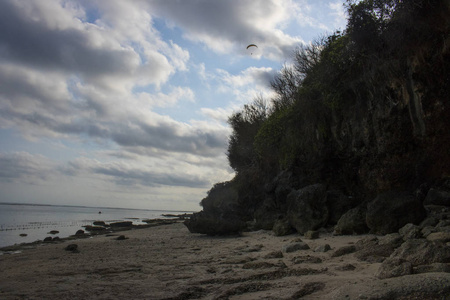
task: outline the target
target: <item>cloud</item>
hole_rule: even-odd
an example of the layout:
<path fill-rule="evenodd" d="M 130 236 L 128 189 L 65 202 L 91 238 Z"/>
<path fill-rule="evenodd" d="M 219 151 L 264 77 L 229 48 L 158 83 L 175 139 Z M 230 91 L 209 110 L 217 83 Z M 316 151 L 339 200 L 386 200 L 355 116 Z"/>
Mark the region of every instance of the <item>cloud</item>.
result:
<path fill-rule="evenodd" d="M 227 1 L 215 0 L 183 1 L 175 1 L 158 0 L 148 2 L 151 11 L 157 16 L 170 20 L 171 23 L 184 29 L 184 37 L 195 42 L 199 42 L 220 53 L 227 53 L 233 50 L 245 55 L 244 47 L 250 43 L 257 43 L 260 47 L 265 49 L 264 54 L 267 58 L 276 60 L 283 59 L 290 50 L 297 44 L 302 41 L 298 38 L 284 34 L 282 30 L 286 23 L 294 17 L 295 12 L 299 9 L 295 2 L 290 0 L 268 0 L 246 1 L 236 1 L 231 4 Z"/>
<path fill-rule="evenodd" d="M 173 42 L 164 42 L 151 27 L 151 15 L 136 2 L 110 1 L 95 1 L 99 16 L 94 23 L 87 22 L 86 8 L 73 2 L 45 1 L 0 1 L 0 88 L 0 127 L 18 126 L 26 137 L 46 136 L 57 137 L 86 136 L 99 140 L 112 141 L 123 147 L 149 147 L 172 152 L 187 152 L 199 155 L 213 156 L 226 145 L 227 131 L 226 127 L 218 128 L 199 127 L 176 121 L 153 112 L 152 108 L 174 106 L 180 101 L 196 101 L 192 89 L 177 86 L 171 87 L 168 93 L 146 91 L 134 92 L 137 87 L 153 84 L 157 90 L 160 84 L 166 82 L 174 70 L 186 70 L 186 62 L 189 58 L 189 53 Z"/>
<path fill-rule="evenodd" d="M 13 153 L 0 153 L 0 181 L 5 182 L 21 182 L 31 184 L 37 184 L 42 182 L 54 175 L 54 169 L 55 165 L 52 161 L 41 155 L 35 155 L 25 152 L 15 152 Z"/>
<path fill-rule="evenodd" d="M 217 165 L 217 159 L 214 160 L 200 161 L 194 156 L 181 155 L 176 158 L 172 157 L 165 157 L 149 160 L 143 157 L 136 156 L 132 157 L 127 153 L 128 159 L 119 161 L 103 161 L 82 157 L 78 158 L 59 168 L 62 173 L 69 176 L 77 176 L 82 175 L 112 182 L 118 186 L 152 187 L 170 186 L 177 187 L 200 188 L 204 189 L 210 187 L 218 177 L 216 169 L 218 167 L 224 168 L 224 166 Z M 229 172 L 219 172 L 221 176 L 231 176 L 231 171 Z M 116 157 L 120 154 L 110 153 L 112 155 Z"/>

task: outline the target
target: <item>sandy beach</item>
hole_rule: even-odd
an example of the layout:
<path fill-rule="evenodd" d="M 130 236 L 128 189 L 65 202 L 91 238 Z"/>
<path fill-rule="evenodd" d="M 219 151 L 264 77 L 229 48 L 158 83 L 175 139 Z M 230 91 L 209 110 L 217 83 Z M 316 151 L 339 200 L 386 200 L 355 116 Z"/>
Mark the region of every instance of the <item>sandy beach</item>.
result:
<path fill-rule="evenodd" d="M 369 239 L 373 236 L 334 236 L 330 233 L 322 232 L 319 238 L 310 240 L 297 234 L 281 237 L 274 236 L 270 231 L 249 232 L 230 237 L 214 237 L 190 233 L 182 223 L 119 232 L 115 234 L 55 243 L 33 245 L 13 254 L 0 255 L 0 299 L 301 299 L 423 299 L 411 297 L 406 291 L 411 290 L 417 296 L 422 284 L 427 284 L 428 279 L 440 286 L 450 286 L 450 275 L 446 273 L 428 273 L 381 280 L 374 277 L 381 263 L 359 261 L 353 253 L 336 256 L 337 250 L 356 244 L 360 239 Z M 301 240 L 311 248 L 286 252 L 286 245 L 297 243 Z M 388 298 L 398 292 L 400 287 L 406 297 Z M 331 250 L 321 253 L 316 247 L 330 245 Z M 72 244 L 77 244 L 75 251 L 65 250 Z M 126 239 L 117 239 L 123 234 Z"/>

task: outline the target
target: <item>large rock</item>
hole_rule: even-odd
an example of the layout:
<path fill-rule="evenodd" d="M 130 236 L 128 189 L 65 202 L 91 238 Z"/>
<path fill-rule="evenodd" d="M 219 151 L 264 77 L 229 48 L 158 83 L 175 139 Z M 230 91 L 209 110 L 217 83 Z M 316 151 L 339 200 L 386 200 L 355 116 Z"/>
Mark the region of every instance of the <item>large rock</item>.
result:
<path fill-rule="evenodd" d="M 329 212 L 327 206 L 327 193 L 324 185 L 320 184 L 316 184 L 305 187 L 299 190 L 293 191 L 288 195 L 287 199 L 288 209 L 287 214 L 290 224 L 296 229 L 298 233 L 303 234 L 309 230 L 315 230 L 323 226 L 327 223 Z"/>
<path fill-rule="evenodd" d="M 218 215 L 202 211 L 198 213 L 194 213 L 190 219 L 185 221 L 184 223 L 191 233 L 198 233 L 210 235 L 225 235 L 236 234 L 242 231 L 246 228 L 246 222 L 239 218 L 238 215 L 233 216 L 232 214 L 224 215 Z"/>
<path fill-rule="evenodd" d="M 409 223 L 418 224 L 426 217 L 426 212 L 424 207 L 420 200 L 413 195 L 405 192 L 399 192 L 391 191 L 379 195 L 367 205 L 366 221 L 367 225 L 371 231 L 371 233 L 382 235 L 397 232 L 400 228 Z"/>
<path fill-rule="evenodd" d="M 413 267 L 418 267 L 422 265 L 429 265 L 437 263 L 450 263 L 450 248 L 441 243 L 434 243 L 424 239 L 412 239 L 405 242 L 391 254 L 391 256 L 382 263 L 376 277 L 382 278 L 386 278 L 411 274 Z"/>
<path fill-rule="evenodd" d="M 201 201 L 201 205 L 203 206 L 203 211 L 193 214 L 190 219 L 184 222 L 191 233 L 200 233 L 210 235 L 226 235 L 238 233 L 246 229 L 249 219 L 242 207 L 239 204 L 239 196 L 238 189 L 235 182 L 231 181 L 217 184 L 208 192 L 208 196 Z"/>
<path fill-rule="evenodd" d="M 351 209 L 344 214 L 339 220 L 335 227 L 334 234 L 337 235 L 342 235 L 361 234 L 365 233 L 369 231 L 369 229 L 366 224 L 366 205 L 361 205 L 352 209 Z"/>
<path fill-rule="evenodd" d="M 343 193 L 337 190 L 331 190 L 327 192 L 327 205 L 329 213 L 328 225 L 333 225 L 337 224 L 341 217 L 348 211 L 356 206 L 357 201 L 355 198 L 344 195 Z"/>
<path fill-rule="evenodd" d="M 291 234 L 295 231 L 287 219 L 288 218 L 284 218 L 276 220 L 272 230 L 275 236 L 283 236 Z"/>
<path fill-rule="evenodd" d="M 283 216 L 281 212 L 276 208 L 276 204 L 274 198 L 266 198 L 261 206 L 254 211 L 255 230 L 263 229 L 264 230 L 272 230 L 276 221 Z"/>
<path fill-rule="evenodd" d="M 431 188 L 428 192 L 424 201 L 425 206 L 426 205 L 435 205 L 450 206 L 450 192 L 445 190 L 435 189 L 437 188 Z"/>

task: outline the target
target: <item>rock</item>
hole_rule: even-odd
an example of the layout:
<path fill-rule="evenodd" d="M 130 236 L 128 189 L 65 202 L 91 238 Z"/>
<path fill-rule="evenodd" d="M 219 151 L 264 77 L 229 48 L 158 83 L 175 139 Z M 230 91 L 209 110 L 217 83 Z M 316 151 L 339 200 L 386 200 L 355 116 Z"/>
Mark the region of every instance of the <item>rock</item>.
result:
<path fill-rule="evenodd" d="M 304 237 L 307 239 L 315 239 L 319 238 L 319 231 L 314 231 L 310 230 L 308 231 L 304 234 Z"/>
<path fill-rule="evenodd" d="M 88 225 L 84 226 L 86 231 L 91 231 L 95 232 L 102 231 L 106 230 L 106 228 L 102 226 L 97 226 Z"/>
<path fill-rule="evenodd" d="M 19 234 L 19 236 L 24 237 L 25 237 L 29 234 L 21 233 L 23 234 Z"/>
<path fill-rule="evenodd" d="M 335 270 L 342 271 L 352 271 L 356 269 L 356 267 L 354 265 L 350 264 L 346 264 L 342 266 L 339 266 L 335 267 Z"/>
<path fill-rule="evenodd" d="M 435 233 L 431 233 L 425 238 L 428 240 L 434 242 L 438 242 L 445 243 L 450 241 L 450 232 L 433 232 Z"/>
<path fill-rule="evenodd" d="M 255 230 L 263 229 L 266 230 L 272 230 L 276 221 L 282 216 L 279 210 L 274 208 L 275 204 L 273 198 L 266 198 L 261 206 L 257 208 L 254 214 L 255 223 L 254 226 Z"/>
<path fill-rule="evenodd" d="M 450 206 L 450 193 L 449 191 L 441 190 L 435 188 L 431 188 L 428 192 L 424 201 L 424 205 L 435 205 Z"/>
<path fill-rule="evenodd" d="M 61 240 L 58 236 L 54 236 L 56 237 L 53 237 L 52 241 L 54 242 L 57 241 L 61 241 Z"/>
<path fill-rule="evenodd" d="M 210 235 L 226 235 L 237 234 L 243 231 L 246 227 L 246 223 L 242 219 L 230 212 L 226 214 L 222 214 L 206 213 L 203 211 L 198 213 L 194 213 L 192 217 L 184 222 L 184 225 L 188 228 L 191 233 L 200 233 Z"/>
<path fill-rule="evenodd" d="M 393 248 L 396 248 L 400 246 L 404 241 L 402 236 L 398 233 L 390 233 L 392 234 L 388 234 L 379 238 L 379 240 L 378 244 L 381 245 L 389 245 Z"/>
<path fill-rule="evenodd" d="M 80 230 L 82 229 L 78 230 L 77 231 L 75 234 L 76 235 L 84 235 L 85 231 L 84 233 L 84 230 Z"/>
<path fill-rule="evenodd" d="M 387 260 L 380 266 L 380 267 L 376 275 L 377 278 L 382 279 L 402 276 L 406 275 L 413 274 L 413 265 L 409 262 L 399 258 L 395 258 Z"/>
<path fill-rule="evenodd" d="M 103 221 L 95 221 L 94 220 L 93 225 L 98 226 L 106 226 L 106 223 Z"/>
<path fill-rule="evenodd" d="M 110 226 L 114 228 L 121 227 L 131 227 L 132 225 L 132 221 L 120 221 L 122 222 L 118 222 L 110 223 Z"/>
<path fill-rule="evenodd" d="M 331 250 L 331 246 L 328 244 L 323 245 L 319 246 L 314 249 L 314 252 L 326 252 L 330 250 Z"/>
<path fill-rule="evenodd" d="M 75 253 L 79 252 L 78 247 L 78 245 L 76 244 L 69 244 L 69 245 L 65 247 L 66 252 L 67 251 L 70 251 Z"/>
<path fill-rule="evenodd" d="M 46 239 L 45 237 L 43 241 L 46 242 L 50 242 L 54 239 L 51 237 L 46 237 Z"/>
<path fill-rule="evenodd" d="M 297 243 L 293 243 L 286 245 L 285 244 L 282 248 L 282 252 L 287 253 L 289 253 L 301 250 L 307 250 L 311 248 L 305 243 L 303 242 L 295 242 Z"/>
<path fill-rule="evenodd" d="M 426 212 L 420 200 L 413 195 L 405 192 L 400 192 L 390 191 L 379 195 L 367 205 L 366 222 L 372 233 L 382 235 L 395 232 L 408 223 L 418 224 L 426 217 Z"/>
<path fill-rule="evenodd" d="M 262 244 L 259 244 L 255 245 L 249 246 L 241 251 L 245 252 L 257 252 L 261 251 L 261 250 L 264 246 Z"/>
<path fill-rule="evenodd" d="M 329 217 L 327 223 L 329 225 L 335 225 L 345 213 L 356 206 L 355 204 L 357 201 L 353 197 L 349 197 L 345 195 L 341 192 L 337 190 L 331 190 L 327 192 L 327 205 L 329 213 Z"/>
<path fill-rule="evenodd" d="M 420 227 L 423 228 L 428 226 L 432 226 L 432 227 L 436 226 L 439 222 L 439 219 L 435 217 L 431 216 L 432 217 L 428 217 L 425 219 L 420 223 Z"/>
<path fill-rule="evenodd" d="M 312 263 L 316 264 L 318 263 L 322 263 L 322 259 L 321 258 L 308 255 L 306 256 L 298 256 L 293 258 L 292 261 L 295 264 L 308 263 Z"/>
<path fill-rule="evenodd" d="M 439 262 L 444 262 L 442 263 L 450 262 L 450 249 L 444 245 L 440 243 L 434 243 L 424 239 L 418 239 L 414 240 L 409 240 L 404 243 L 398 248 L 395 251 L 392 255 L 392 257 L 398 257 L 405 260 L 409 261 L 415 266 L 423 264 L 429 264 Z"/>
<path fill-rule="evenodd" d="M 422 236 L 426 239 L 428 235 L 432 233 L 437 231 L 437 229 L 433 226 L 428 226 L 424 227 L 421 231 Z"/>
<path fill-rule="evenodd" d="M 116 240 L 125 240 L 129 238 L 125 237 L 125 235 L 121 235 L 117 237 Z"/>
<path fill-rule="evenodd" d="M 351 245 L 349 246 L 345 246 L 338 249 L 330 256 L 334 257 L 337 257 L 353 253 L 357 250 L 355 245 Z"/>
<path fill-rule="evenodd" d="M 395 249 L 389 244 L 374 244 L 376 245 L 371 245 L 359 250 L 355 253 L 355 257 L 359 259 L 360 260 L 365 261 L 371 263 L 381 263 L 393 253 Z"/>
<path fill-rule="evenodd" d="M 426 273 L 443 272 L 450 273 L 450 264 L 448 263 L 432 263 L 434 264 L 426 265 L 421 265 L 414 268 L 414 272 L 415 274 Z"/>
<path fill-rule="evenodd" d="M 450 273 L 428 273 L 422 274 L 409 275 L 379 280 L 372 280 L 364 283 L 358 284 L 351 283 L 334 290 L 323 298 L 332 300 L 353 299 L 373 299 L 384 300 L 397 299 L 408 300 L 419 299 L 423 300 L 442 299 L 447 299 L 450 292 Z"/>
<path fill-rule="evenodd" d="M 329 212 L 326 204 L 327 196 L 325 186 L 321 184 L 314 184 L 298 190 L 292 191 L 287 197 L 287 201 L 288 209 L 287 214 L 290 224 L 296 229 L 298 233 L 303 234 L 309 230 L 315 230 L 325 225 L 328 219 Z"/>
<path fill-rule="evenodd" d="M 265 259 L 282 258 L 283 258 L 283 253 L 280 251 L 273 251 L 275 252 L 271 252 L 264 256 Z"/>
<path fill-rule="evenodd" d="M 296 292 L 288 299 L 299 299 L 304 297 L 305 296 L 315 293 L 324 289 L 326 285 L 325 283 L 321 282 L 310 282 L 306 283 Z"/>
<path fill-rule="evenodd" d="M 391 254 L 392 255 L 381 264 L 377 277 L 382 278 L 386 278 L 398 276 L 402 276 L 406 274 L 412 274 L 412 269 L 424 265 L 428 265 L 436 263 L 446 263 L 450 262 L 450 248 L 440 243 L 434 243 L 424 239 L 412 239 L 405 242 Z"/>
<path fill-rule="evenodd" d="M 276 220 L 272 229 L 274 233 L 275 236 L 283 236 L 291 234 L 295 232 L 294 228 L 291 226 L 287 218 L 282 218 L 284 219 L 280 219 Z"/>
<path fill-rule="evenodd" d="M 409 239 L 417 239 L 422 237 L 422 234 L 419 226 L 415 225 L 411 223 L 409 223 L 399 229 L 399 233 L 405 241 Z"/>
<path fill-rule="evenodd" d="M 279 266 L 275 264 L 267 262 L 255 261 L 257 262 L 248 262 L 244 264 L 242 268 L 245 269 L 260 269 L 271 268 Z"/>
<path fill-rule="evenodd" d="M 342 216 L 337 223 L 335 227 L 334 234 L 337 235 L 344 235 L 359 234 L 368 233 L 369 229 L 366 224 L 366 212 L 367 210 L 366 205 L 361 205 L 352 209 L 351 209 L 344 214 Z"/>
<path fill-rule="evenodd" d="M 56 230 L 51 230 L 53 231 L 48 232 L 48 234 L 54 234 L 52 235 L 57 234 L 60 232 Z"/>

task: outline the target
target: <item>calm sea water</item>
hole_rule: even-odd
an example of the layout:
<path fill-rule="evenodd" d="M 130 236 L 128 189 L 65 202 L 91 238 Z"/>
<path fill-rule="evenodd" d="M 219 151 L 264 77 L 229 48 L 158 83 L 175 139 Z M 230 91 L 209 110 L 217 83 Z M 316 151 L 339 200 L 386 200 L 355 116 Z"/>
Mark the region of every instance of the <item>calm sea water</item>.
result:
<path fill-rule="evenodd" d="M 161 214 L 181 214 L 186 212 L 177 211 L 142 210 L 134 209 L 106 208 L 100 208 L 69 206 L 41 205 L 15 204 L 4 204 L 0 203 L 0 247 L 8 246 L 16 244 L 33 242 L 37 240 L 42 240 L 48 236 L 64 238 L 75 234 L 77 230 L 84 229 L 82 225 L 91 225 L 95 221 L 115 222 L 116 221 L 131 221 L 135 224 L 145 224 L 142 220 L 164 218 Z M 54 235 L 48 233 L 54 229 L 60 232 Z M 19 236 L 26 233 L 26 236 Z"/>

